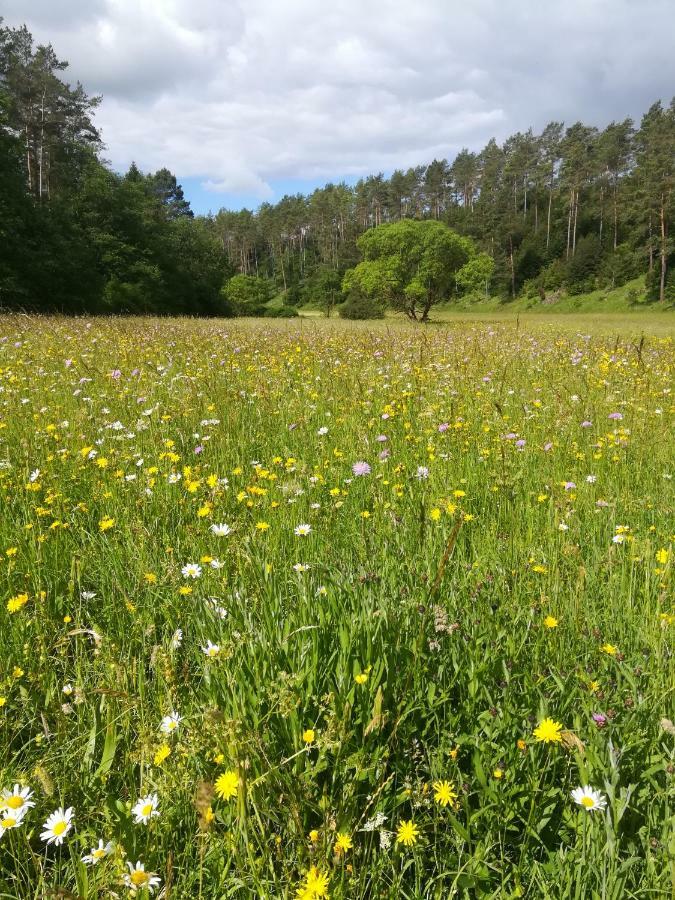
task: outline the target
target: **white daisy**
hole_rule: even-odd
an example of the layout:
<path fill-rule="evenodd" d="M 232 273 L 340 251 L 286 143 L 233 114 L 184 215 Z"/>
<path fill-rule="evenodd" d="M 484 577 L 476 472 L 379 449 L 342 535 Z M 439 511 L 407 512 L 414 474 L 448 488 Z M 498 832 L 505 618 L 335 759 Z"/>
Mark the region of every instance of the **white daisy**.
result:
<path fill-rule="evenodd" d="M 171 643 L 171 649 L 176 650 L 181 646 L 183 638 L 183 633 L 181 628 L 177 628 L 172 636 Z"/>
<path fill-rule="evenodd" d="M 153 816 L 159 816 L 158 807 L 158 795 L 154 793 L 143 798 L 139 799 L 132 809 L 132 814 L 134 817 L 135 824 L 147 824 Z"/>
<path fill-rule="evenodd" d="M 186 578 L 190 578 L 194 579 L 198 578 L 202 574 L 202 570 L 201 566 L 195 563 L 188 563 L 181 568 L 182 575 Z"/>
<path fill-rule="evenodd" d="M 109 842 L 104 845 L 103 840 L 99 838 L 98 846 L 91 849 L 90 853 L 82 857 L 82 862 L 88 865 L 96 865 L 107 856 L 111 853 L 114 847 L 113 843 Z"/>
<path fill-rule="evenodd" d="M 48 817 L 43 826 L 44 830 L 41 835 L 41 839 L 48 844 L 52 844 L 61 845 L 65 837 L 72 828 L 72 822 L 74 811 L 71 806 L 65 810 L 61 807 Z"/>
<path fill-rule="evenodd" d="M 212 658 L 216 657 L 220 651 L 220 645 L 214 644 L 209 640 L 206 645 L 201 647 L 202 651 L 207 657 Z"/>
<path fill-rule="evenodd" d="M 210 531 L 215 535 L 219 537 L 224 537 L 230 534 L 232 530 L 228 524 L 224 523 L 219 523 L 217 524 L 212 524 L 210 527 Z"/>
<path fill-rule="evenodd" d="M 124 883 L 130 890 L 134 894 L 143 889 L 147 889 L 148 893 L 152 894 L 157 886 L 161 883 L 161 879 L 154 873 L 146 872 L 143 864 L 138 860 L 134 866 L 131 862 L 126 862 L 130 872 L 124 875 Z"/>
<path fill-rule="evenodd" d="M 578 787 L 571 792 L 573 798 L 576 803 L 581 806 L 589 812 L 596 810 L 604 810 L 607 804 L 605 796 L 600 792 L 587 785 L 583 787 Z"/>
<path fill-rule="evenodd" d="M 23 815 L 27 810 L 35 805 L 34 801 L 31 799 L 33 792 L 29 787 L 15 784 L 12 790 L 3 789 L 0 795 L 0 810 L 6 810 Z"/>
<path fill-rule="evenodd" d="M 182 719 L 182 718 L 177 712 L 173 711 L 171 713 L 163 718 L 160 725 L 161 732 L 165 734 L 171 734 L 177 729 Z"/>
<path fill-rule="evenodd" d="M 5 811 L 0 819 L 0 839 L 8 830 L 19 827 L 22 823 L 25 815 L 24 811 L 17 811 L 5 810 Z"/>
<path fill-rule="evenodd" d="M 304 523 L 306 524 L 301 524 L 295 527 L 294 532 L 295 536 L 308 536 L 311 532 L 311 525 Z"/>

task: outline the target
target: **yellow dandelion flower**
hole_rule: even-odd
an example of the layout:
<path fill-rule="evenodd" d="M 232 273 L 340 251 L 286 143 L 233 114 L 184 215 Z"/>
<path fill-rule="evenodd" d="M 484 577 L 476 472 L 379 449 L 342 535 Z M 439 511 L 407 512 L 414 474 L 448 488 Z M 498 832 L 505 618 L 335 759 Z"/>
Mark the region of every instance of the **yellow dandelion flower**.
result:
<path fill-rule="evenodd" d="M 434 798 L 437 803 L 443 807 L 453 803 L 457 798 L 454 782 L 445 781 L 438 781 L 433 784 L 434 794 Z"/>
<path fill-rule="evenodd" d="M 153 761 L 155 766 L 161 766 L 164 761 L 171 755 L 171 749 L 168 744 L 164 743 L 159 747 L 154 756 L 154 760 Z"/>
<path fill-rule="evenodd" d="M 348 833 L 340 832 L 337 836 L 335 844 L 335 852 L 339 854 L 341 853 L 345 853 L 353 846 L 351 837 Z"/>
<path fill-rule="evenodd" d="M 407 847 L 412 847 L 417 842 L 419 834 L 419 827 L 411 820 L 406 821 L 404 819 L 399 825 L 397 831 L 396 844 L 402 844 Z"/>
<path fill-rule="evenodd" d="M 561 733 L 563 725 L 549 718 L 544 718 L 534 730 L 533 735 L 537 741 L 548 743 L 562 741 Z"/>
<path fill-rule="evenodd" d="M 220 775 L 215 782 L 215 794 L 222 799 L 227 800 L 231 799 L 237 796 L 239 787 L 239 780 L 238 773 L 234 770 L 229 770 Z"/>
<path fill-rule="evenodd" d="M 28 594 L 22 593 L 10 598 L 7 602 L 6 607 L 9 613 L 13 614 L 19 611 L 28 601 Z"/>

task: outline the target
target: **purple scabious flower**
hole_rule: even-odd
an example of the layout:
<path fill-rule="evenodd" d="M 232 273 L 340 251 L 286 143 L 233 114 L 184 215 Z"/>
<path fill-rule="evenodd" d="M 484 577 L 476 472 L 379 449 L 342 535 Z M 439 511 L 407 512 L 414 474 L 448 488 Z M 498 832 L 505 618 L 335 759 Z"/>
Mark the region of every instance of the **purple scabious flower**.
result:
<path fill-rule="evenodd" d="M 352 466 L 352 471 L 355 476 L 364 476 L 370 474 L 371 470 L 370 466 L 367 462 L 363 461 L 356 461 Z"/>
<path fill-rule="evenodd" d="M 581 423 L 581 427 L 584 428 L 588 428 L 592 427 L 592 422 L 588 420 L 586 420 Z"/>
<path fill-rule="evenodd" d="M 443 433 L 449 429 L 449 423 L 440 423 L 438 427 L 438 432 Z"/>
<path fill-rule="evenodd" d="M 622 420 L 623 418 L 623 414 L 619 412 L 613 412 L 608 415 L 609 420 Z"/>

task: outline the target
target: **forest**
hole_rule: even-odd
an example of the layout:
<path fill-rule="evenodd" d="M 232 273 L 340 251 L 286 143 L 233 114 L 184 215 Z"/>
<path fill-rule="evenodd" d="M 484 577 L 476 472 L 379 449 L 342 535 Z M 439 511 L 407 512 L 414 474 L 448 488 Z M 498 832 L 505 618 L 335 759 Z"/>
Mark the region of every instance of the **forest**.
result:
<path fill-rule="evenodd" d="M 636 124 L 630 117 L 601 128 L 591 124 L 550 122 L 540 131 L 518 132 L 499 144 L 494 138 L 478 153 L 464 148 L 452 161 L 435 159 L 414 168 L 360 178 L 355 184 L 329 183 L 308 195 L 296 194 L 251 210 L 220 210 L 215 216 L 194 215 L 174 174 L 167 169 L 144 173 L 133 163 L 126 173 L 115 172 L 105 161 L 103 139 L 93 120 L 101 99 L 66 81 L 67 65 L 50 46 L 36 45 L 27 27 L 5 27 L 0 19 L 0 308 L 40 311 L 209 315 L 290 314 L 306 303 L 329 312 L 345 300 L 359 305 L 353 292 L 369 295 L 376 305 L 398 305 L 374 283 L 381 269 L 371 266 L 370 280 L 358 277 L 378 241 L 367 234 L 413 235 L 415 228 L 390 229 L 402 221 L 443 223 L 455 246 L 465 249 L 464 266 L 444 267 L 439 255 L 430 261 L 443 270 L 431 289 L 415 256 L 416 274 L 405 291 L 425 293 L 423 308 L 438 302 L 497 295 L 506 302 L 522 295 L 548 299 L 622 284 L 645 275 L 643 302 L 675 303 L 675 244 L 673 240 L 675 145 L 675 101 L 656 100 Z M 450 246 L 437 230 L 426 228 L 423 234 Z"/>

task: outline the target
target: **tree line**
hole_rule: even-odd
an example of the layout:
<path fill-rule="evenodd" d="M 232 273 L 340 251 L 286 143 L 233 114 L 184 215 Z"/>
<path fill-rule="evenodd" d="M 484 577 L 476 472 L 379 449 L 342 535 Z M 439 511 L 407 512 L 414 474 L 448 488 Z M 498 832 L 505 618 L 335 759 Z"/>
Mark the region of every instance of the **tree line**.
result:
<path fill-rule="evenodd" d="M 386 242 L 415 269 L 390 303 L 407 312 L 438 301 L 460 295 L 498 295 L 507 300 L 523 293 L 544 298 L 561 291 L 580 293 L 598 287 L 614 287 L 645 274 L 645 301 L 675 301 L 675 247 L 671 234 L 674 211 L 675 104 L 653 103 L 637 125 L 629 118 L 601 129 L 581 123 L 550 122 L 540 133 L 517 133 L 500 144 L 493 138 L 479 153 L 464 149 L 454 158 L 360 179 L 355 185 L 329 184 L 306 195 L 291 195 L 253 210 L 222 210 L 214 216 L 195 216 L 172 172 L 142 173 L 134 164 L 124 175 L 112 171 L 102 158 L 103 143 L 92 117 L 101 99 L 64 80 L 67 66 L 49 46 L 36 45 L 27 29 L 4 27 L 0 19 L 0 307 L 72 311 L 224 315 L 267 310 L 270 299 L 280 294 L 282 312 L 309 301 L 329 309 L 358 292 L 367 295 L 381 276 Z M 438 272 L 438 259 L 450 253 L 448 240 L 436 229 L 421 229 L 418 256 L 409 252 L 415 229 L 390 227 L 410 221 L 443 223 L 454 235 L 452 247 L 467 250 L 462 263 Z M 420 274 L 423 258 L 436 279 L 423 284 Z M 385 224 L 387 237 L 368 237 Z"/>

